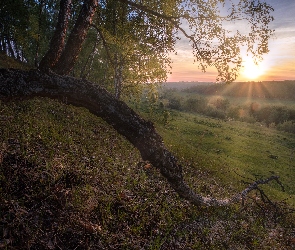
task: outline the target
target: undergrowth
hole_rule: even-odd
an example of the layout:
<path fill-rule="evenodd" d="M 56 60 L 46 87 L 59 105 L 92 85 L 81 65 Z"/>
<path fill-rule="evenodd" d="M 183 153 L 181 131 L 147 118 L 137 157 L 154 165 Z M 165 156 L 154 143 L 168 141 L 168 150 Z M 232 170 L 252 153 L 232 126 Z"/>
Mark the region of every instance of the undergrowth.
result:
<path fill-rule="evenodd" d="M 294 217 L 291 208 L 284 203 L 264 203 L 253 193 L 244 206 L 237 205 L 224 208 L 204 207 L 196 207 L 178 197 L 158 171 L 147 162 L 143 162 L 138 151 L 104 121 L 84 110 L 44 98 L 20 102 L 0 103 L 0 249 L 7 249 L 291 249 L 295 247 Z M 217 197 L 224 197 L 225 190 L 230 193 L 236 192 L 237 187 L 227 188 L 210 169 L 200 168 L 201 162 L 182 157 L 179 149 L 178 156 L 181 161 L 186 163 L 185 173 L 198 191 L 205 195 L 212 194 Z M 194 171 L 190 172 L 190 165 Z"/>

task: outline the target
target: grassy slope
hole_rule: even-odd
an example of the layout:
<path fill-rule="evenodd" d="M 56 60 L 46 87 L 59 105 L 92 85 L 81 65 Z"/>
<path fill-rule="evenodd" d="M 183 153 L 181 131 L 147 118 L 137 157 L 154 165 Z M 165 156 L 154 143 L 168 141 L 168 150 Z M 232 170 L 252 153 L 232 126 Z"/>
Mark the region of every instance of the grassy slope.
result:
<path fill-rule="evenodd" d="M 225 185 L 230 185 L 235 191 L 243 189 L 240 175 L 253 180 L 266 177 L 274 174 L 280 176 L 286 192 L 282 192 L 280 185 L 272 185 L 267 189 L 269 193 L 278 200 L 286 199 L 290 205 L 295 206 L 295 168 L 294 159 L 295 155 L 295 135 L 278 131 L 274 129 L 270 129 L 258 125 L 234 121 L 227 122 L 198 115 L 188 114 L 175 112 L 173 118 L 165 128 L 159 127 L 168 145 L 171 145 L 171 149 L 184 159 L 191 159 L 187 168 L 189 173 L 193 169 L 209 171 Z"/>
<path fill-rule="evenodd" d="M 287 210 L 274 208 L 270 205 L 254 205 L 257 201 L 249 199 L 244 210 L 237 206 L 226 208 L 200 208 L 192 206 L 178 197 L 169 186 L 156 169 L 141 161 L 138 151 L 107 124 L 84 109 L 70 106 L 46 99 L 35 99 L 16 103 L 0 104 L 0 201 L 0 248 L 8 244 L 9 249 L 29 248 L 34 249 L 161 249 L 240 249 L 270 248 L 275 249 L 293 249 L 295 240 L 294 227 L 291 215 L 283 215 Z M 255 172 L 262 174 L 269 172 L 261 166 L 268 165 L 277 172 L 280 165 L 286 169 L 293 167 L 287 158 L 289 154 L 288 148 L 295 140 L 273 131 L 253 128 L 242 130 L 234 124 L 220 122 L 201 117 L 179 114 L 165 127 L 159 124 L 158 129 L 171 149 L 175 152 L 185 166 L 186 177 L 195 189 L 203 193 L 223 197 L 243 187 L 237 180 L 232 180 L 231 164 L 240 169 L 239 173 L 249 176 Z M 252 149 L 255 161 L 242 152 L 250 149 L 252 144 L 245 145 L 247 137 L 261 143 Z M 240 156 L 249 162 L 251 172 L 240 166 L 241 162 Z M 293 186 L 285 179 L 289 176 L 284 176 L 282 181 L 288 185 L 287 189 L 289 193 L 294 191 Z M 280 143 L 275 146 L 261 141 L 269 135 L 269 142 Z M 277 160 L 269 159 L 268 154 L 279 155 Z M 280 198 L 286 197 L 279 192 Z M 282 151 L 276 147 L 284 147 Z"/>

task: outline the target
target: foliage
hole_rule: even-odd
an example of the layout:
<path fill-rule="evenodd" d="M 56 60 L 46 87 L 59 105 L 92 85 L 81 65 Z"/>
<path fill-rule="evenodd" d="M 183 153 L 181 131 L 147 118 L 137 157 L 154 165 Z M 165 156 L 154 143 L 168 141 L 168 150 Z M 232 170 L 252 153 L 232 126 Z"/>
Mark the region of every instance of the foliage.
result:
<path fill-rule="evenodd" d="M 207 115 L 210 117 L 221 119 L 225 119 L 226 117 L 226 116 L 225 112 L 214 107 L 210 106 L 208 106 L 205 113 Z"/>
<path fill-rule="evenodd" d="M 176 97 L 174 97 L 169 100 L 168 108 L 174 109 L 176 110 L 180 110 L 182 109 L 181 104 L 181 99 Z"/>
<path fill-rule="evenodd" d="M 190 112 L 204 113 L 207 107 L 208 103 L 208 102 L 205 98 L 201 97 L 190 97 L 185 100 L 184 109 Z"/>
<path fill-rule="evenodd" d="M 180 12 L 185 18 L 189 25 L 189 30 L 193 35 L 193 47 L 195 56 L 200 68 L 205 71 L 208 65 L 212 65 L 216 67 L 218 74 L 217 81 L 226 82 L 231 82 L 236 79 L 242 62 L 241 53 L 241 47 L 245 45 L 247 52 L 253 55 L 255 61 L 261 60 L 263 54 L 268 52 L 268 40 L 273 31 L 268 28 L 268 24 L 274 19 L 271 15 L 273 8 L 264 2 L 257 2 L 242 0 L 235 3 L 231 1 L 195 1 L 188 0 L 183 2 L 180 8 Z M 243 30 L 236 30 L 231 27 L 241 27 L 237 24 L 247 25 L 249 29 Z M 184 32 L 187 38 L 189 36 Z M 234 26 L 229 24 L 235 24 Z"/>
<path fill-rule="evenodd" d="M 226 111 L 229 107 L 230 103 L 229 100 L 224 98 L 219 97 L 215 99 L 215 101 L 214 99 L 212 103 L 215 108 L 220 110 L 222 111 Z"/>
<path fill-rule="evenodd" d="M 88 31 L 88 24 L 79 34 L 76 48 L 71 51 L 73 55 L 72 62 L 76 60 L 86 33 L 88 33 L 81 55 L 80 60 L 76 65 L 73 74 L 93 81 L 102 80 L 119 99 L 122 94 L 131 95 L 141 93 L 141 85 L 160 82 L 165 80 L 170 67 L 169 53 L 174 52 L 174 46 L 177 39 L 188 39 L 192 45 L 192 49 L 201 70 L 205 71 L 208 66 L 215 66 L 218 72 L 217 81 L 230 82 L 236 79 L 242 62 L 241 51 L 246 50 L 248 54 L 252 54 L 255 61 L 261 60 L 263 54 L 268 53 L 268 40 L 273 32 L 268 25 L 273 19 L 271 14 L 273 10 L 271 6 L 264 2 L 255 2 L 248 0 L 241 0 L 236 2 L 220 0 L 216 1 L 182 0 L 154 1 L 103 0 L 99 2 L 92 28 Z M 48 48 L 48 43 L 56 26 L 59 5 L 51 0 L 43 1 L 1 1 L 1 22 L 3 26 L 1 33 L 1 50 L 7 54 L 36 66 Z M 73 1 L 72 12 L 69 16 L 69 29 L 73 28 L 80 21 L 93 19 L 88 17 L 78 18 L 83 1 Z M 67 43 L 60 47 L 68 48 L 67 44 L 74 44 L 72 32 L 67 32 L 68 38 Z M 248 29 L 240 30 L 235 29 L 242 26 Z M 53 71 L 59 72 L 57 66 Z M 67 51 L 66 55 L 72 55 Z M 20 10 L 16 13 L 14 9 Z"/>
<path fill-rule="evenodd" d="M 12 1 L 2 0 L 0 7 L 1 8 L 0 17 L 1 28 L 0 37 L 1 43 L 0 50 L 11 57 L 22 61 L 32 66 L 36 66 L 37 64 L 48 48 L 48 42 L 51 38 L 52 30 L 54 29 L 57 7 L 55 1 L 50 0 L 38 1 L 31 1 L 33 0 L 24 1 L 20 0 Z"/>
<path fill-rule="evenodd" d="M 277 124 L 282 123 L 289 120 L 290 119 L 290 115 L 289 115 L 292 111 L 287 108 L 288 107 L 280 106 L 267 106 L 253 112 L 253 116 L 259 121 L 265 122 L 268 127 L 271 123 Z"/>
<path fill-rule="evenodd" d="M 96 49 L 99 48 L 99 52 L 94 53 L 94 60 L 99 62 L 98 68 L 104 68 L 103 75 L 100 77 L 112 92 L 114 92 L 118 98 L 123 94 L 128 96 L 133 95 L 140 95 L 142 92 L 142 85 L 162 82 L 166 81 L 167 75 L 166 71 L 170 64 L 170 59 L 166 54 L 173 50 L 174 40 L 172 37 L 173 33 L 173 28 L 171 23 L 166 22 L 161 22 L 157 19 L 147 16 L 143 19 L 141 11 L 132 8 L 125 2 L 121 2 L 110 0 L 108 1 L 102 1 L 94 25 L 97 36 L 96 40 L 97 42 Z M 165 2 L 157 3 L 157 9 L 167 12 L 175 7 L 175 2 L 171 1 L 168 6 Z M 90 78 L 97 73 L 93 71 L 89 75 Z M 148 7 L 153 7 L 151 2 Z M 158 32 L 152 30 L 156 28 Z"/>

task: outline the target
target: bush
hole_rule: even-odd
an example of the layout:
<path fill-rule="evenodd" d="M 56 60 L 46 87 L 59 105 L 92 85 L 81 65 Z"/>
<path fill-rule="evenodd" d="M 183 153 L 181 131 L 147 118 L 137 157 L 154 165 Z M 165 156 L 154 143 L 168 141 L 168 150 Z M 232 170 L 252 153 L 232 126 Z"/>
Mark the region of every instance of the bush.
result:
<path fill-rule="evenodd" d="M 257 122 L 255 118 L 252 116 L 243 116 L 245 117 L 241 117 L 240 120 L 240 121 L 249 123 L 253 124 Z"/>
<path fill-rule="evenodd" d="M 253 113 L 254 117 L 258 120 L 256 121 L 265 122 L 268 127 L 271 123 L 275 123 L 273 124 L 277 125 L 286 121 L 290 120 L 290 116 L 293 111 L 284 106 L 267 106 Z"/>
<path fill-rule="evenodd" d="M 228 99 L 221 98 L 217 98 L 212 104 L 214 104 L 212 105 L 216 107 L 215 108 L 219 110 L 226 111 L 228 108 L 230 104 L 230 103 Z"/>
<path fill-rule="evenodd" d="M 295 121 L 286 121 L 282 123 L 277 125 L 277 129 L 283 131 L 291 133 L 295 133 Z"/>
<path fill-rule="evenodd" d="M 208 103 L 206 99 L 201 97 L 190 97 L 185 101 L 184 108 L 185 110 L 191 112 L 204 113 L 205 109 L 206 111 L 207 103 Z"/>
<path fill-rule="evenodd" d="M 232 106 L 228 108 L 227 115 L 230 118 L 234 118 L 232 119 L 238 120 L 240 117 L 240 107 L 236 106 Z"/>
<path fill-rule="evenodd" d="M 176 110 L 180 110 L 182 109 L 181 100 L 180 98 L 176 97 L 171 97 L 171 99 L 169 99 L 168 108 L 174 109 Z"/>
<path fill-rule="evenodd" d="M 205 112 L 205 115 L 215 118 L 221 119 L 225 119 L 226 117 L 226 116 L 225 112 L 224 112 L 213 107 L 208 106 Z"/>

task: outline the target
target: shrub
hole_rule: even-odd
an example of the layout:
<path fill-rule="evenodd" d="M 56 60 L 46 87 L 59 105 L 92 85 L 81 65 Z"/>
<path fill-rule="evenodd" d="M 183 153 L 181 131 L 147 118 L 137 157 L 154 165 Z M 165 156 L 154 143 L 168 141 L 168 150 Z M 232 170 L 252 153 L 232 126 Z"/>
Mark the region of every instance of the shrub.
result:
<path fill-rule="evenodd" d="M 227 110 L 230 104 L 229 100 L 224 98 L 216 98 L 218 99 L 214 100 L 212 104 L 214 104 L 212 105 L 216 107 L 215 108 L 220 110 L 225 111 Z"/>
<path fill-rule="evenodd" d="M 267 106 L 253 113 L 254 117 L 258 120 L 256 121 L 265 122 L 268 127 L 271 123 L 275 123 L 273 124 L 277 125 L 286 121 L 290 120 L 290 115 L 293 111 L 284 106 Z"/>
<path fill-rule="evenodd" d="M 176 110 L 180 110 L 182 109 L 181 100 L 179 97 L 171 97 L 171 99 L 169 99 L 168 108 L 174 109 Z"/>
<path fill-rule="evenodd" d="M 291 133 L 295 133 L 295 121 L 286 121 L 277 125 L 277 129 L 283 131 Z"/>
<path fill-rule="evenodd" d="M 245 117 L 241 117 L 240 120 L 240 121 L 249 123 L 253 124 L 257 122 L 255 118 L 252 116 L 243 116 Z"/>
<path fill-rule="evenodd" d="M 232 106 L 228 108 L 227 115 L 229 118 L 232 118 L 236 120 L 240 118 L 240 107 L 236 106 Z"/>
<path fill-rule="evenodd" d="M 222 111 L 210 106 L 208 106 L 205 112 L 205 115 L 215 118 L 224 119 L 226 118 L 226 116 L 225 112 Z"/>
<path fill-rule="evenodd" d="M 204 113 L 205 109 L 206 111 L 207 103 L 208 103 L 206 99 L 201 97 L 189 97 L 185 102 L 184 109 L 187 111 L 191 112 Z"/>

